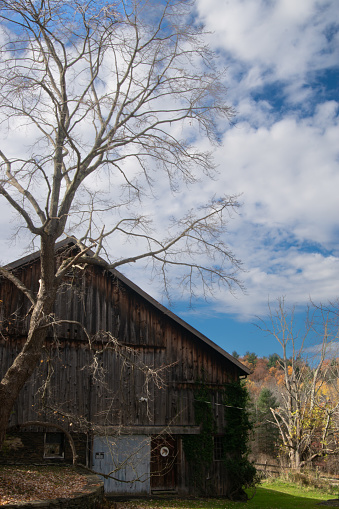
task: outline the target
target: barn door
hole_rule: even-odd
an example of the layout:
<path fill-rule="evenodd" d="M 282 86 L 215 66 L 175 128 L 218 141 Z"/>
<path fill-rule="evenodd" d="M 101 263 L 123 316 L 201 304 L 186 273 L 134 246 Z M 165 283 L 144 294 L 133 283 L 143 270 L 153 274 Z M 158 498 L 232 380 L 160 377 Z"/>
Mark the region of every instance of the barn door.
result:
<path fill-rule="evenodd" d="M 141 495 L 148 495 L 150 492 L 150 436 L 138 435 L 136 436 L 127 436 L 109 437 L 95 436 L 93 443 L 93 468 L 96 472 L 106 474 L 112 473 L 113 478 L 104 478 L 104 489 L 106 493 Z"/>
<path fill-rule="evenodd" d="M 151 487 L 152 491 L 172 491 L 176 489 L 177 483 L 177 443 L 175 438 L 167 436 L 169 437 L 152 438 L 151 445 Z"/>

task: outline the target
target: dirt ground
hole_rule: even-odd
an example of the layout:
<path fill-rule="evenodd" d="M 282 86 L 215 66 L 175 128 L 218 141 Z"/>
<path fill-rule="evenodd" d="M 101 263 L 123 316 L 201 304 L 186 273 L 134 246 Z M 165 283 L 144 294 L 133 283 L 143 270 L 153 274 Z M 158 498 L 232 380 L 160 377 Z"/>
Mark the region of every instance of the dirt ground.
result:
<path fill-rule="evenodd" d="M 59 498 L 71 498 L 73 494 L 81 492 L 83 488 L 87 483 L 86 477 L 75 471 L 72 467 L 40 466 L 0 466 L 0 506 L 6 506 L 6 504 L 12 503 Z"/>

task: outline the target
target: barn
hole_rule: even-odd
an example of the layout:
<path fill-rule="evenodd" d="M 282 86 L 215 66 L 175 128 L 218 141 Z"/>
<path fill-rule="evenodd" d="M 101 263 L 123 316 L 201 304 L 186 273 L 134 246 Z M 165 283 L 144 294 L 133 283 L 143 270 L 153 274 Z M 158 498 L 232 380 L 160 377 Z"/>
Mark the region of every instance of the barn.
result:
<path fill-rule="evenodd" d="M 225 408 L 225 389 L 248 375 L 248 369 L 225 351 L 158 302 L 116 270 L 107 270 L 101 266 L 89 265 L 71 268 L 59 292 L 40 364 L 21 392 L 9 424 L 9 445 L 0 453 L 0 462 L 71 462 L 75 449 L 78 462 L 97 472 L 105 474 L 105 492 L 123 495 L 151 495 L 163 493 L 228 495 L 231 483 L 224 460 L 225 434 L 229 425 Z M 6 278 L 1 278 L 0 295 L 1 312 L 0 369 L 3 374 L 21 348 L 26 336 L 30 304 L 27 298 Z M 33 293 L 39 286 L 40 260 L 38 251 L 7 266 Z M 72 239 L 58 243 L 57 264 L 76 246 Z"/>

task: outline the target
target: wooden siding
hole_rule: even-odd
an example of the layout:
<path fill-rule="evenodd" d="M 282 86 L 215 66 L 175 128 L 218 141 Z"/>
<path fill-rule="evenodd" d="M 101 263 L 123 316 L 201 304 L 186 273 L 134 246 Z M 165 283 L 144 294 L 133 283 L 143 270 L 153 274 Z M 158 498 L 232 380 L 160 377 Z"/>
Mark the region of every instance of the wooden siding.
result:
<path fill-rule="evenodd" d="M 124 360 L 120 355 L 105 348 L 107 343 L 97 343 L 95 349 L 100 352 L 100 368 L 104 378 L 104 384 L 98 382 L 88 368 L 93 359 L 84 331 L 79 325 L 67 323 L 51 328 L 39 368 L 22 390 L 13 415 L 11 424 L 43 418 L 48 419 L 53 415 L 64 421 L 65 425 L 83 429 L 89 421 L 102 426 L 194 426 L 194 395 L 197 383 L 203 381 L 210 389 L 211 398 L 219 430 L 224 427 L 224 418 L 220 408 L 221 399 L 220 392 L 224 384 L 233 380 L 244 373 L 237 365 L 191 331 L 183 326 L 128 285 L 113 274 L 96 267 L 89 267 L 84 271 L 77 269 L 69 273 L 58 294 L 55 309 L 55 318 L 81 322 L 92 336 L 101 331 L 109 331 L 121 344 L 132 348 L 139 363 L 156 368 L 164 367 L 164 384 L 160 389 L 151 382 L 146 391 L 144 374 L 138 369 L 125 365 Z M 31 303 L 8 281 L 2 278 L 0 290 L 1 308 L 0 370 L 4 373 L 17 354 L 27 333 L 27 315 Z M 39 259 L 15 268 L 16 275 L 34 292 L 38 290 L 39 271 Z M 50 383 L 44 392 L 42 386 L 49 375 Z"/>

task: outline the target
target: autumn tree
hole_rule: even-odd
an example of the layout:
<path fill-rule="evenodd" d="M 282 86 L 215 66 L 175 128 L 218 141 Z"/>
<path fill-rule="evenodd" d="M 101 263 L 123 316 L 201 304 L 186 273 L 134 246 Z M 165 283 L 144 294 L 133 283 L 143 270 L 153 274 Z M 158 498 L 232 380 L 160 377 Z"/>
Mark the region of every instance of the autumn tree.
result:
<path fill-rule="evenodd" d="M 276 353 L 269 355 L 268 360 L 267 367 L 270 368 L 274 367 L 278 365 L 280 365 L 279 364 L 281 360 L 280 356 Z"/>
<path fill-rule="evenodd" d="M 335 357 L 334 348 L 337 344 L 338 336 L 338 324 L 336 315 L 328 308 L 310 308 L 305 323 L 305 330 L 300 334 L 295 323 L 293 310 L 289 313 L 283 299 L 279 299 L 276 310 L 269 306 L 270 314 L 269 323 L 262 322 L 260 326 L 261 330 L 272 335 L 279 343 L 281 347 L 281 357 L 278 363 L 283 374 L 280 386 L 279 407 L 271 407 L 271 412 L 279 432 L 283 448 L 290 462 L 291 467 L 298 469 L 318 458 L 338 452 L 338 434 L 337 423 L 339 403 L 337 362 L 333 363 L 328 359 Z"/>
<path fill-rule="evenodd" d="M 197 182 L 200 175 L 214 176 L 214 168 L 210 153 L 198 149 L 199 139 L 205 138 L 218 144 L 220 121 L 232 119 L 233 111 L 225 102 L 226 91 L 222 84 L 222 77 L 213 66 L 213 56 L 205 45 L 202 28 L 195 23 L 191 2 L 185 0 L 97 2 L 93 0 L 0 0 L 1 37 L 0 108 L 2 138 L 0 196 L 15 213 L 20 228 L 25 227 L 31 240 L 38 239 L 41 251 L 40 289 L 35 294 L 4 266 L 0 274 L 14 283 L 31 303 L 29 330 L 25 345 L 0 382 L 0 446 L 15 399 L 39 361 L 48 326 L 63 318 L 52 315 L 55 298 L 66 273 L 74 266 L 85 268 L 88 263 L 99 263 L 109 268 L 149 259 L 162 278 L 165 290 L 169 291 L 169 275 L 174 267 L 181 288 L 194 294 L 197 288 L 207 294 L 215 284 L 237 285 L 238 262 L 224 242 L 225 227 L 230 211 L 238 205 L 234 196 L 208 196 L 198 209 L 190 209 L 181 217 L 173 217 L 166 228 L 152 223 L 150 216 L 143 212 L 143 199 L 158 195 L 156 187 L 161 181 L 161 196 Z M 78 247 L 58 266 L 55 255 L 56 241 L 66 235 L 77 235 Z M 114 248 L 113 257 L 105 263 L 100 255 L 107 255 L 108 238 Z M 157 205 L 145 206 L 154 211 Z"/>
<path fill-rule="evenodd" d="M 251 371 L 252 374 L 255 369 L 258 358 L 257 354 L 256 353 L 247 351 L 244 356 L 240 358 L 241 362 L 248 367 Z"/>

